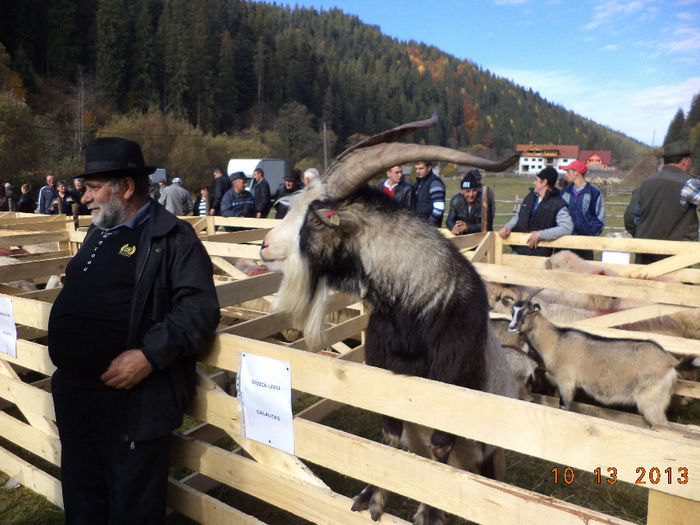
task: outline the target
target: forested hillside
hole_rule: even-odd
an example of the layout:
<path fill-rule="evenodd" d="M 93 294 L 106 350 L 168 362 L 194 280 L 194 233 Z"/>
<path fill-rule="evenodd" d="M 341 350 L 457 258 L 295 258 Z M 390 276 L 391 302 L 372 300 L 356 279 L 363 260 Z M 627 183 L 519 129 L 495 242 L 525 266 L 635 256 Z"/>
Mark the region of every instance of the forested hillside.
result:
<path fill-rule="evenodd" d="M 487 69 L 416 42 L 400 42 L 338 10 L 319 12 L 240 0 L 4 0 L 0 22 L 0 44 L 5 46 L 7 59 L 0 61 L 0 85 L 27 103 L 44 138 L 53 137 L 43 146 L 54 162 L 66 157 L 77 157 L 87 139 L 117 117 L 160 112 L 204 135 L 277 134 L 266 142 L 271 154 L 287 157 L 294 165 L 305 159 L 324 161 L 320 131 L 324 124 L 333 138 L 331 156 L 345 148 L 359 134 L 368 135 L 410 120 L 426 118 L 437 107 L 441 125 L 418 138 L 432 143 L 474 149 L 483 155 L 503 156 L 519 143 L 535 142 L 577 144 L 583 149 L 611 149 L 614 163 L 629 161 L 645 148 L 640 143 L 552 104 L 533 92 L 491 74 Z"/>

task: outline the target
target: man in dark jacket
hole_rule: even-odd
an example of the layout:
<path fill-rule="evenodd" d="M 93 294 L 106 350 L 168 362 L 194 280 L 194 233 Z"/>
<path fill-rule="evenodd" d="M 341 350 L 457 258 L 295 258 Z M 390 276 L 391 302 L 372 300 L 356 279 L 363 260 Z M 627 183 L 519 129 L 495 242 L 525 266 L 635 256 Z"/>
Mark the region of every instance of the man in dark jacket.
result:
<path fill-rule="evenodd" d="M 445 208 L 445 186 L 443 182 L 432 170 L 432 161 L 418 161 L 415 165 L 417 175 L 417 179 L 413 188 L 414 192 L 415 211 L 419 216 L 424 218 L 437 227 L 441 227 Z"/>
<path fill-rule="evenodd" d="M 285 217 L 290 207 L 290 203 L 287 197 L 304 188 L 304 185 L 301 181 L 301 170 L 294 168 L 290 174 L 285 174 L 283 182 L 278 188 L 275 194 L 274 199 L 275 202 L 274 207 L 276 212 L 275 219 L 281 219 Z"/>
<path fill-rule="evenodd" d="M 512 232 L 532 232 L 527 241 L 527 246 L 519 246 L 513 249 L 513 253 L 523 255 L 550 256 L 554 250 L 537 246 L 540 241 L 550 241 L 573 232 L 573 223 L 566 204 L 559 194 L 559 190 L 555 188 L 558 172 L 553 168 L 549 166 L 536 175 L 534 182 L 534 188 L 525 198 L 519 210 L 504 226 L 498 233 L 502 238 L 506 238 Z"/>
<path fill-rule="evenodd" d="M 459 235 L 473 233 L 478 233 L 482 231 L 482 210 L 483 208 L 480 189 L 480 185 L 474 174 L 470 171 L 463 177 L 460 188 L 460 192 L 454 195 L 450 202 L 450 209 L 446 223 L 446 227 L 455 235 Z M 487 230 L 491 230 L 493 226 L 494 211 L 491 207 L 488 211 L 487 226 Z"/>
<path fill-rule="evenodd" d="M 663 169 L 647 177 L 633 193 L 632 198 L 624 214 L 626 228 L 637 238 L 698 241 L 698 217 L 697 212 L 700 205 L 700 182 L 696 176 L 691 173 L 693 153 L 688 144 L 682 141 L 675 141 L 664 146 L 663 161 Z M 663 259 L 666 255 L 652 254 L 638 254 L 636 263 L 647 264 Z"/>
<path fill-rule="evenodd" d="M 268 215 L 271 208 L 271 194 L 269 185 L 264 176 L 264 172 L 262 168 L 258 168 L 254 170 L 252 191 L 254 199 L 256 215 L 256 218 L 267 218 Z"/>
<path fill-rule="evenodd" d="M 413 189 L 410 183 L 404 180 L 401 166 L 397 165 L 390 168 L 386 171 L 387 178 L 384 182 L 380 183 L 378 188 L 385 194 L 390 197 L 401 206 L 407 209 L 413 209 Z"/>
<path fill-rule="evenodd" d="M 255 217 L 255 208 L 253 195 L 245 188 L 247 179 L 244 173 L 239 171 L 231 175 L 233 186 L 230 190 L 228 190 L 222 199 L 221 206 L 221 215 L 225 217 Z"/>
<path fill-rule="evenodd" d="M 54 303 L 49 319 L 48 342 L 50 356 L 57 369 L 52 378 L 52 391 L 62 450 L 61 456 L 63 497 L 67 523 L 137 523 L 160 524 L 165 522 L 169 434 L 182 423 L 182 410 L 193 394 L 195 381 L 195 356 L 212 338 L 220 316 L 211 260 L 191 227 L 148 198 L 149 174 L 155 169 L 145 165 L 139 144 L 122 138 L 106 137 L 91 140 L 86 150 L 86 192 L 82 199 L 91 211 L 93 223 L 80 249 L 67 266 L 64 287 Z"/>
<path fill-rule="evenodd" d="M 220 208 L 222 199 L 226 192 L 232 187 L 232 183 L 230 177 L 223 174 L 221 170 L 217 168 L 214 171 L 215 184 L 213 200 L 211 201 L 210 215 L 221 215 L 221 211 Z"/>

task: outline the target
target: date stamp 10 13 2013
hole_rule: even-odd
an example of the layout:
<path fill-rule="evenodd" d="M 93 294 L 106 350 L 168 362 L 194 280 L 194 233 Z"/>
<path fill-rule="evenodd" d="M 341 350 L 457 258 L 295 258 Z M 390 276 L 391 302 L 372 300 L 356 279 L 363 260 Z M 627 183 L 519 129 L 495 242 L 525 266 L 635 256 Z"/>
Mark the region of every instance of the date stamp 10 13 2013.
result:
<path fill-rule="evenodd" d="M 676 467 L 668 467 L 664 469 L 657 467 L 649 467 L 637 466 L 635 474 L 637 477 L 634 483 L 637 485 L 677 484 L 682 485 L 687 484 L 689 480 L 689 475 L 688 468 L 682 466 Z M 596 484 L 606 483 L 611 485 L 618 482 L 618 471 L 617 467 L 610 466 L 606 467 L 598 467 L 593 470 L 594 479 Z M 575 473 L 573 468 L 569 467 L 556 467 L 551 469 L 553 476 L 553 480 L 555 484 L 563 483 L 569 485 L 573 484 L 575 480 Z"/>

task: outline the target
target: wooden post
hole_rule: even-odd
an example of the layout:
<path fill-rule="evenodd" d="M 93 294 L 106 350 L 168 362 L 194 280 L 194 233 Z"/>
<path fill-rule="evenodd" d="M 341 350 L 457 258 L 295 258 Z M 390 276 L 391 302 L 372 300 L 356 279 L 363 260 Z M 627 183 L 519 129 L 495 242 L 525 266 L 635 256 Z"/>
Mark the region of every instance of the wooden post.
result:
<path fill-rule="evenodd" d="M 653 490 L 649 490 L 647 520 L 647 525 L 697 525 L 700 521 L 700 502 L 686 499 L 681 497 L 660 492 Z"/>

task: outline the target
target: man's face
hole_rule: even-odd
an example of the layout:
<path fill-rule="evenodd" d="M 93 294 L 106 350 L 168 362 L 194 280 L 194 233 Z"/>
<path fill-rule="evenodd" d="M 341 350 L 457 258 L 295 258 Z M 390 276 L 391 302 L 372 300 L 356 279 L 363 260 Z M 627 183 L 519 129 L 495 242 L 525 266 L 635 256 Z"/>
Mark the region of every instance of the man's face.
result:
<path fill-rule="evenodd" d="M 82 203 L 88 207 L 92 215 L 92 222 L 97 226 L 104 229 L 110 228 L 122 223 L 128 217 L 128 209 L 126 203 L 122 198 L 122 192 L 119 186 L 113 187 L 104 180 L 96 179 L 90 179 L 85 182 L 86 191 L 81 200 Z"/>
<path fill-rule="evenodd" d="M 429 169 L 427 165 L 424 163 L 420 162 L 415 165 L 416 172 L 418 178 L 422 178 L 428 175 Z"/>
<path fill-rule="evenodd" d="M 254 178 L 256 182 L 260 182 L 261 178 L 262 180 L 262 175 L 259 171 L 255 171 L 254 174 Z"/>
<path fill-rule="evenodd" d="M 219 178 L 223 175 L 222 174 L 221 170 L 218 170 L 218 169 L 214 171 L 214 179 Z"/>
<path fill-rule="evenodd" d="M 546 191 L 547 185 L 547 184 L 546 180 L 542 179 L 538 176 L 536 176 L 534 180 L 534 186 L 535 192 L 541 195 Z"/>
<path fill-rule="evenodd" d="M 395 166 L 387 170 L 387 177 L 393 184 L 397 184 L 401 182 L 402 178 L 402 171 L 400 166 Z"/>
<path fill-rule="evenodd" d="M 82 191 L 83 185 L 82 181 L 78 180 L 80 179 L 75 179 L 74 182 L 74 187 L 76 191 Z"/>
<path fill-rule="evenodd" d="M 291 191 L 296 189 L 296 182 L 293 180 L 285 180 L 284 183 L 287 190 L 287 191 Z"/>
<path fill-rule="evenodd" d="M 59 195 L 64 196 L 66 192 L 66 185 L 62 183 L 60 184 L 58 184 L 57 188 Z"/>
<path fill-rule="evenodd" d="M 474 204 L 476 201 L 478 193 L 478 189 L 474 188 L 470 189 L 465 189 L 461 190 L 464 197 L 466 201 L 470 206 Z"/>
<path fill-rule="evenodd" d="M 48 186 L 52 188 L 56 188 L 56 184 L 55 177 L 52 175 L 48 175 L 46 178 L 46 182 Z"/>
<path fill-rule="evenodd" d="M 247 182 L 243 179 L 237 179 L 233 181 L 233 185 L 234 189 L 237 193 L 241 193 L 245 188 L 245 183 Z"/>

